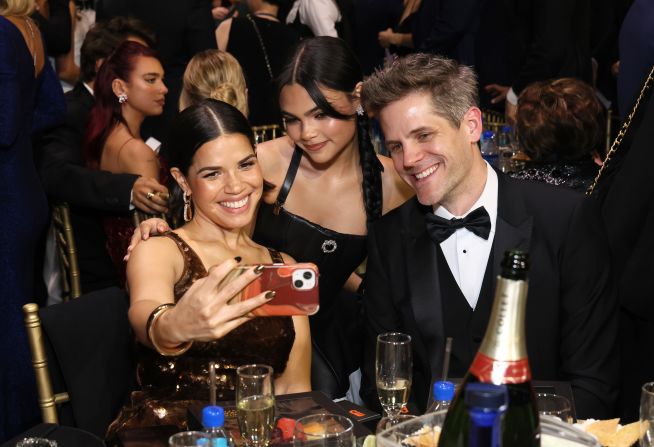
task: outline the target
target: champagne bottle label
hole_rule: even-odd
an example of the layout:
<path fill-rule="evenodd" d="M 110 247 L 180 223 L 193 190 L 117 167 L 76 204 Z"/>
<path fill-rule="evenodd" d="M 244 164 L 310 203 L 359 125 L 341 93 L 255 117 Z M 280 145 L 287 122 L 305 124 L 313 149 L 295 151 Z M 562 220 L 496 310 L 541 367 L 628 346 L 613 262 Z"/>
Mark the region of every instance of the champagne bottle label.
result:
<path fill-rule="evenodd" d="M 517 384 L 527 382 L 531 380 L 531 374 L 528 359 L 526 358 L 514 361 L 499 361 L 489 357 L 480 352 L 478 352 L 473 361 L 470 368 L 470 372 L 476 376 L 480 381 L 485 383 L 506 384 Z"/>

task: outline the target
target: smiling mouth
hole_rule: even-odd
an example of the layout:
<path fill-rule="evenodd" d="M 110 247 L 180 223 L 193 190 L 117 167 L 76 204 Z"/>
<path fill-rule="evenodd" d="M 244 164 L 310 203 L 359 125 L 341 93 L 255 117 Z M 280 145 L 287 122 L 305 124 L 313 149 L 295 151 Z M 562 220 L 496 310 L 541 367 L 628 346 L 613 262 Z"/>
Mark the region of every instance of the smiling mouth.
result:
<path fill-rule="evenodd" d="M 220 205 L 227 208 L 234 209 L 238 209 L 242 208 L 248 204 L 249 200 L 249 195 L 238 201 L 225 201 L 219 202 Z"/>
<path fill-rule="evenodd" d="M 426 169 L 422 171 L 415 174 L 414 173 L 414 177 L 418 180 L 422 180 L 428 177 L 438 170 L 439 164 L 435 164 L 437 165 L 433 165 Z"/>
<path fill-rule="evenodd" d="M 316 151 L 323 148 L 326 144 L 326 142 L 321 142 L 323 143 L 310 144 L 312 145 L 307 144 L 306 143 L 305 148 L 310 151 Z"/>

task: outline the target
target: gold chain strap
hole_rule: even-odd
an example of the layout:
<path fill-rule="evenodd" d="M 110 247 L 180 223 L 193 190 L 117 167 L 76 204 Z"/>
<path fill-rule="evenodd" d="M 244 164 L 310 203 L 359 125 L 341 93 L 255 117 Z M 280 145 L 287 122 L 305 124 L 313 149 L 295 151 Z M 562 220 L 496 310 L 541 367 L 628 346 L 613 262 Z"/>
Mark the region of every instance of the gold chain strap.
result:
<path fill-rule="evenodd" d="M 642 88 L 634 106 L 630 114 L 628 115 L 605 157 L 602 165 L 592 184 L 586 192 L 586 195 L 591 196 L 594 191 L 605 169 L 613 156 L 621 144 L 622 140 L 624 137 L 638 108 L 646 93 L 651 87 L 654 80 L 654 66 L 653 66 Z"/>

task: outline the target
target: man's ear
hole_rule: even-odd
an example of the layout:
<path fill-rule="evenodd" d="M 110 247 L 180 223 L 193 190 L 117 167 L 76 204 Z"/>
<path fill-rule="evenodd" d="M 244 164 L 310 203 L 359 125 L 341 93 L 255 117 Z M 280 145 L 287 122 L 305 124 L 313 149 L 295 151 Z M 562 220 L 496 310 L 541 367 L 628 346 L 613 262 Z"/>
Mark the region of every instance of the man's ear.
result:
<path fill-rule="evenodd" d="M 480 140 L 483 129 L 482 120 L 481 110 L 477 107 L 471 107 L 465 114 L 462 120 L 462 125 L 467 133 L 470 137 L 470 143 L 476 143 Z"/>
<path fill-rule="evenodd" d="M 187 181 L 185 177 L 179 169 L 175 167 L 170 169 L 170 172 L 173 177 L 184 193 L 190 196 L 192 193 Z"/>

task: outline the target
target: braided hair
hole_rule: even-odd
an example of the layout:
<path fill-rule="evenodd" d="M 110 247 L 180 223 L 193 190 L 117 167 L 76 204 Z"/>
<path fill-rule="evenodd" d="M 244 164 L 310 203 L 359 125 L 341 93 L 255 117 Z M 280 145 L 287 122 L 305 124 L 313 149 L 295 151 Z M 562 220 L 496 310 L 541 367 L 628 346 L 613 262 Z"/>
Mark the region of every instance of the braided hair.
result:
<path fill-rule="evenodd" d="M 338 38 L 321 36 L 303 40 L 299 45 L 290 63 L 286 66 L 277 79 L 279 93 L 284 86 L 296 83 L 302 86 L 322 112 L 335 119 L 348 120 L 356 119 L 358 143 L 363 180 L 362 184 L 367 220 L 368 224 L 382 216 L 382 187 L 381 174 L 383 167 L 376 154 L 370 138 L 369 121 L 365 113 L 350 115 L 337 112 L 325 97 L 319 87 L 324 87 L 351 95 L 357 84 L 363 80 L 362 69 L 355 55 L 346 42 Z"/>

